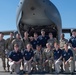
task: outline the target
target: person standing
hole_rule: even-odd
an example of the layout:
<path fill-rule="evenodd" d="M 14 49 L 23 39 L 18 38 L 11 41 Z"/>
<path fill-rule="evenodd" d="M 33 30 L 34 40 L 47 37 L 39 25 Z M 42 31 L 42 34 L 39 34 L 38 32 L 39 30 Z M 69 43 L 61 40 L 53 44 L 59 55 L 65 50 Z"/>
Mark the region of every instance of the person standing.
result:
<path fill-rule="evenodd" d="M 60 49 L 63 50 L 64 50 L 64 44 L 68 43 L 68 41 L 69 40 L 65 39 L 65 36 L 62 32 L 60 40 Z"/>
<path fill-rule="evenodd" d="M 72 46 L 74 51 L 76 52 L 76 31 L 74 29 L 72 32 L 72 35 L 70 39 L 69 38 L 69 42 Z"/>
<path fill-rule="evenodd" d="M 69 40 L 69 45 L 70 45 L 73 52 L 74 62 L 73 61 L 74 65 L 74 69 L 75 71 L 75 67 L 76 55 L 76 30 L 73 30 L 72 33 L 72 35 L 70 39 Z"/>
<path fill-rule="evenodd" d="M 29 35 L 27 31 L 25 31 L 24 33 L 23 44 L 25 49 L 28 43 L 29 45 L 30 41 L 30 40 L 28 36 Z"/>
<path fill-rule="evenodd" d="M 40 44 L 41 44 L 44 49 L 46 46 L 47 40 L 50 38 L 46 35 L 45 34 L 45 30 L 43 28 L 41 31 L 41 35 L 39 36 Z"/>
<path fill-rule="evenodd" d="M 49 39 L 46 41 L 52 45 L 52 50 L 54 47 L 54 43 L 57 41 L 54 37 L 53 39 L 53 34 L 51 33 L 49 33 Z"/>
<path fill-rule="evenodd" d="M 34 39 L 29 43 L 31 43 L 34 50 L 36 49 L 36 45 L 40 45 L 40 41 L 38 37 L 38 35 L 35 31 L 34 35 Z"/>
<path fill-rule="evenodd" d="M 20 34 L 18 33 L 17 32 L 16 37 L 12 42 L 12 46 L 14 46 L 14 44 L 18 44 L 19 46 L 19 50 L 22 51 L 23 49 L 23 43 L 20 37 Z"/>
<path fill-rule="evenodd" d="M 14 41 L 14 36 L 13 32 L 10 32 L 10 36 L 7 40 L 6 38 L 6 47 L 7 59 L 7 67 L 9 72 L 9 66 L 8 61 L 9 63 L 8 54 L 11 53 L 9 52 L 13 50 L 12 43 L 13 39 Z"/>
<path fill-rule="evenodd" d="M 2 61 L 2 63 L 4 71 L 6 71 L 6 67 L 5 58 L 6 57 L 5 54 L 5 46 L 6 42 L 5 44 L 5 39 L 3 39 L 3 35 L 4 37 L 3 33 L 0 32 L 0 54 Z"/>

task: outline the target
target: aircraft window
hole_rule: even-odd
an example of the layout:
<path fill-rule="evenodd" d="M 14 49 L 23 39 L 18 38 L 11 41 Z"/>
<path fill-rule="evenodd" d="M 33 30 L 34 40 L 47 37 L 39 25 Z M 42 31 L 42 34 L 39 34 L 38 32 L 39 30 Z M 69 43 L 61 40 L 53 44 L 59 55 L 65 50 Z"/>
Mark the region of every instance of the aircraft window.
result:
<path fill-rule="evenodd" d="M 31 7 L 31 10 L 35 10 L 35 7 Z"/>
<path fill-rule="evenodd" d="M 35 15 L 35 13 L 32 14 Z"/>
<path fill-rule="evenodd" d="M 22 4 L 22 2 L 19 3 Z"/>

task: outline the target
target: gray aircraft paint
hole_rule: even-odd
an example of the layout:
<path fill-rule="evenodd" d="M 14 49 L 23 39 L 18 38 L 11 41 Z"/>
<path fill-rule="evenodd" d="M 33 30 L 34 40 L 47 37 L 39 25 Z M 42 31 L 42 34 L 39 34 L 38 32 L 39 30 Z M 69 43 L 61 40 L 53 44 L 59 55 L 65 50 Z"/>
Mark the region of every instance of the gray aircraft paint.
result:
<path fill-rule="evenodd" d="M 20 0 L 17 10 L 16 23 L 18 30 L 20 33 L 19 24 L 21 21 L 24 25 L 25 23 L 25 29 L 27 29 L 27 26 L 29 25 L 33 26 L 32 25 L 34 26 L 37 25 L 41 26 L 42 25 L 50 25 L 54 23 L 57 27 L 58 31 L 58 40 L 60 37 L 61 32 L 62 34 L 62 27 L 61 18 L 59 12 L 53 3 L 49 0 Z"/>

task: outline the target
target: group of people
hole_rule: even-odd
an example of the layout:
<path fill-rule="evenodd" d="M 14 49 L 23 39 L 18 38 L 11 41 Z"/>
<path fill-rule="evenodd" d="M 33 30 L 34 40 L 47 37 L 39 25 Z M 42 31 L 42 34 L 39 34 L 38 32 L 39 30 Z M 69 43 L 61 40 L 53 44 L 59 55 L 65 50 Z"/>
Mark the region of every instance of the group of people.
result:
<path fill-rule="evenodd" d="M 72 31 L 72 35 L 70 39 L 69 40 L 65 39 L 65 36 L 62 32 L 60 40 L 58 40 L 55 38 L 53 38 L 53 34 L 51 32 L 47 35 L 45 35 L 45 31 L 43 28 L 41 31 L 41 35 L 39 35 L 35 32 L 33 36 L 29 37 L 29 34 L 26 30 L 24 33 L 24 37 L 22 40 L 19 33 L 16 34 L 16 38 L 14 38 L 14 34 L 12 33 L 10 33 L 10 38 L 9 38 L 5 40 L 3 38 L 3 33 L 0 33 L 0 55 L 3 63 L 3 67 L 5 71 L 6 69 L 5 57 L 6 58 L 7 58 L 7 62 L 8 72 L 9 70 L 11 74 L 12 74 L 14 70 L 17 74 L 18 72 L 19 74 L 20 68 L 22 65 L 22 70 L 28 73 L 29 73 L 33 70 L 35 72 L 43 72 L 52 73 L 54 69 L 56 73 L 60 73 L 63 69 L 64 72 L 72 72 L 70 73 L 74 72 L 75 68 L 75 63 L 76 47 L 76 31 L 74 30 Z M 6 56 L 5 52 L 6 54 L 7 52 L 7 57 Z"/>

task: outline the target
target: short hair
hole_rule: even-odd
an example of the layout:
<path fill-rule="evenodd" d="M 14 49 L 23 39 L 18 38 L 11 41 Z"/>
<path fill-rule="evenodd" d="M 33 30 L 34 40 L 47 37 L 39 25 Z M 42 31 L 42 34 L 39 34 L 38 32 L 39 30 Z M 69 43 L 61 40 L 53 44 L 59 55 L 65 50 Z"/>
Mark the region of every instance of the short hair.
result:
<path fill-rule="evenodd" d="M 64 33 L 60 34 L 63 35 L 65 38 L 65 34 Z"/>
<path fill-rule="evenodd" d="M 68 43 L 63 44 L 66 45 L 68 46 Z"/>
<path fill-rule="evenodd" d="M 42 45 L 39 44 L 37 45 L 36 46 L 36 47 L 40 47 Z"/>
<path fill-rule="evenodd" d="M 21 35 L 18 33 L 16 33 L 16 35 Z"/>
<path fill-rule="evenodd" d="M 57 41 L 55 42 L 53 43 L 59 45 L 59 41 Z"/>
<path fill-rule="evenodd" d="M 46 43 L 46 47 L 47 45 L 51 45 L 49 46 L 52 47 L 52 44 L 50 43 Z"/>
<path fill-rule="evenodd" d="M 13 34 L 15 33 L 13 32 L 9 32 Z"/>
<path fill-rule="evenodd" d="M 31 46 L 30 42 L 29 44 L 28 42 L 26 46 L 30 45 Z"/>
<path fill-rule="evenodd" d="M 76 32 L 76 29 L 73 29 L 72 32 Z"/>
<path fill-rule="evenodd" d="M 28 31 L 23 32 L 26 33 L 24 32 L 28 33 Z"/>
<path fill-rule="evenodd" d="M 0 34 L 4 35 L 1 31 Z"/>
<path fill-rule="evenodd" d="M 24 34 L 25 36 L 25 33 L 29 34 L 28 31 L 25 31 Z"/>
<path fill-rule="evenodd" d="M 49 34 L 53 35 L 52 32 L 49 32 Z"/>
<path fill-rule="evenodd" d="M 41 29 L 41 31 L 45 31 L 45 29 Z"/>
<path fill-rule="evenodd" d="M 36 32 L 33 33 L 38 35 L 38 33 Z"/>
<path fill-rule="evenodd" d="M 15 46 L 18 47 L 20 46 L 16 43 L 14 45 L 15 48 Z"/>

